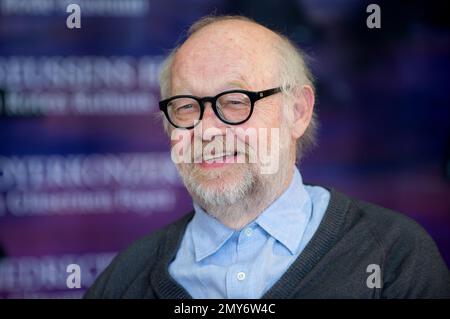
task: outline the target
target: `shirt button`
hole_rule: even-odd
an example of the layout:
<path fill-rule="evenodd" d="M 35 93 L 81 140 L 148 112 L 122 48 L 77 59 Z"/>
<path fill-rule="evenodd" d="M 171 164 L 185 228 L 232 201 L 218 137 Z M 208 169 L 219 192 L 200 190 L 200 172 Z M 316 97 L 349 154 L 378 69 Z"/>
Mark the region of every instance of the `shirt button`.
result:
<path fill-rule="evenodd" d="M 251 236 L 253 232 L 251 228 L 247 228 L 245 231 L 246 236 L 249 237 Z"/>
<path fill-rule="evenodd" d="M 237 279 L 240 281 L 244 280 L 246 276 L 247 275 L 243 272 L 239 272 L 237 275 Z"/>

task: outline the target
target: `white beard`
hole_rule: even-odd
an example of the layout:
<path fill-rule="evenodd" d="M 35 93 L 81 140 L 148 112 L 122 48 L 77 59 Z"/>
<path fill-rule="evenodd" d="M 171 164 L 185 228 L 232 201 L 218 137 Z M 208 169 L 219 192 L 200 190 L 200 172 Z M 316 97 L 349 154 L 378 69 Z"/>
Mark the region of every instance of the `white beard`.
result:
<path fill-rule="evenodd" d="M 177 164 L 178 170 L 187 189 L 195 201 L 206 210 L 207 213 L 220 220 L 237 221 L 245 218 L 248 212 L 254 210 L 255 203 L 265 203 L 270 204 L 273 196 L 279 192 L 291 172 L 291 165 L 285 160 L 289 158 L 289 136 L 286 128 L 282 128 L 282 137 L 284 137 L 279 144 L 280 150 L 279 154 L 284 160 L 275 174 L 261 174 L 260 164 L 256 163 L 241 163 L 227 164 L 228 167 L 215 169 L 202 169 L 198 164 L 190 163 L 191 164 L 181 163 Z M 256 152 L 253 150 L 246 150 L 249 152 Z M 246 158 L 250 154 L 246 152 Z"/>
<path fill-rule="evenodd" d="M 228 176 L 228 182 L 223 183 L 224 179 L 230 174 L 228 169 L 222 171 L 216 170 L 207 171 L 197 167 L 195 164 L 181 164 L 179 167 L 179 171 L 185 185 L 188 190 L 193 197 L 200 200 L 204 206 L 223 207 L 233 205 L 244 199 L 254 191 L 257 181 L 257 177 L 250 167 L 251 164 L 229 164 L 233 166 L 229 168 L 238 171 L 234 174 L 239 174 L 238 178 L 233 180 Z M 185 165 L 192 165 L 193 167 L 189 168 L 183 167 Z"/>

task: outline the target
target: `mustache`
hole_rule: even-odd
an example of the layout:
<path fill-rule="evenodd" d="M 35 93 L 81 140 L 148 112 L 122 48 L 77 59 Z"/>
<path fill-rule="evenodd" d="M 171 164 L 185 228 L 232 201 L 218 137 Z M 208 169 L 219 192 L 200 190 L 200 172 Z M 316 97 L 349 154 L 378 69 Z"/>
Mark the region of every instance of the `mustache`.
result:
<path fill-rule="evenodd" d="M 191 158 L 194 162 L 200 162 L 207 157 L 207 159 L 223 157 L 224 156 L 245 156 L 246 159 L 250 156 L 256 155 L 256 152 L 251 145 L 240 140 L 229 142 L 227 143 L 226 139 L 219 137 L 217 137 L 210 141 L 206 141 L 202 140 L 200 145 L 200 142 L 194 144 L 192 153 Z"/>

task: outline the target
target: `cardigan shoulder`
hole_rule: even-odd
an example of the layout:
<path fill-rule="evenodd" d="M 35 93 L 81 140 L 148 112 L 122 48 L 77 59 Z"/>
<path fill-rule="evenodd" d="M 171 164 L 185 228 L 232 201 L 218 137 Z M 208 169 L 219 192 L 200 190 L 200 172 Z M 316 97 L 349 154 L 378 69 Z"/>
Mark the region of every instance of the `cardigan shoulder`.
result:
<path fill-rule="evenodd" d="M 383 256 L 383 285 L 380 298 L 450 298 L 450 274 L 448 268 L 443 259 L 435 242 L 424 228 L 411 218 L 405 215 L 377 205 L 359 200 L 353 200 L 355 211 L 359 216 L 360 224 L 360 229 L 364 229 L 371 234 L 371 238 L 376 242 Z"/>
<path fill-rule="evenodd" d="M 179 220 L 145 236 L 137 240 L 116 256 L 105 270 L 101 274 L 94 283 L 88 290 L 84 296 L 87 299 L 110 298 L 137 298 L 141 297 L 146 293 L 152 271 L 161 254 L 168 252 L 163 252 L 163 245 L 169 240 L 175 239 L 167 237 L 169 232 L 177 234 L 181 236 L 188 222 L 192 217 L 192 212 L 183 217 Z"/>

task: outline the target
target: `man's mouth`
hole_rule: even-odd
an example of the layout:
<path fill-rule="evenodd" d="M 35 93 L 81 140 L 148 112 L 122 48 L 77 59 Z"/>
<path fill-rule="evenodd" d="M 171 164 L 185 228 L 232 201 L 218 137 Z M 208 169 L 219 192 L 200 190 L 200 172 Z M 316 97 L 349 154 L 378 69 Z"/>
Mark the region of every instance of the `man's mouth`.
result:
<path fill-rule="evenodd" d="M 216 154 L 212 154 L 204 155 L 200 164 L 201 167 L 208 168 L 212 168 L 219 167 L 223 166 L 227 164 L 236 163 L 237 161 L 238 152 L 237 151 L 233 151 L 231 152 Z"/>
<path fill-rule="evenodd" d="M 222 153 L 215 155 L 217 154 L 211 154 L 203 156 L 203 161 L 209 162 L 213 162 L 224 161 L 227 159 L 233 159 L 238 154 L 237 151 L 231 151 L 233 152 Z"/>

